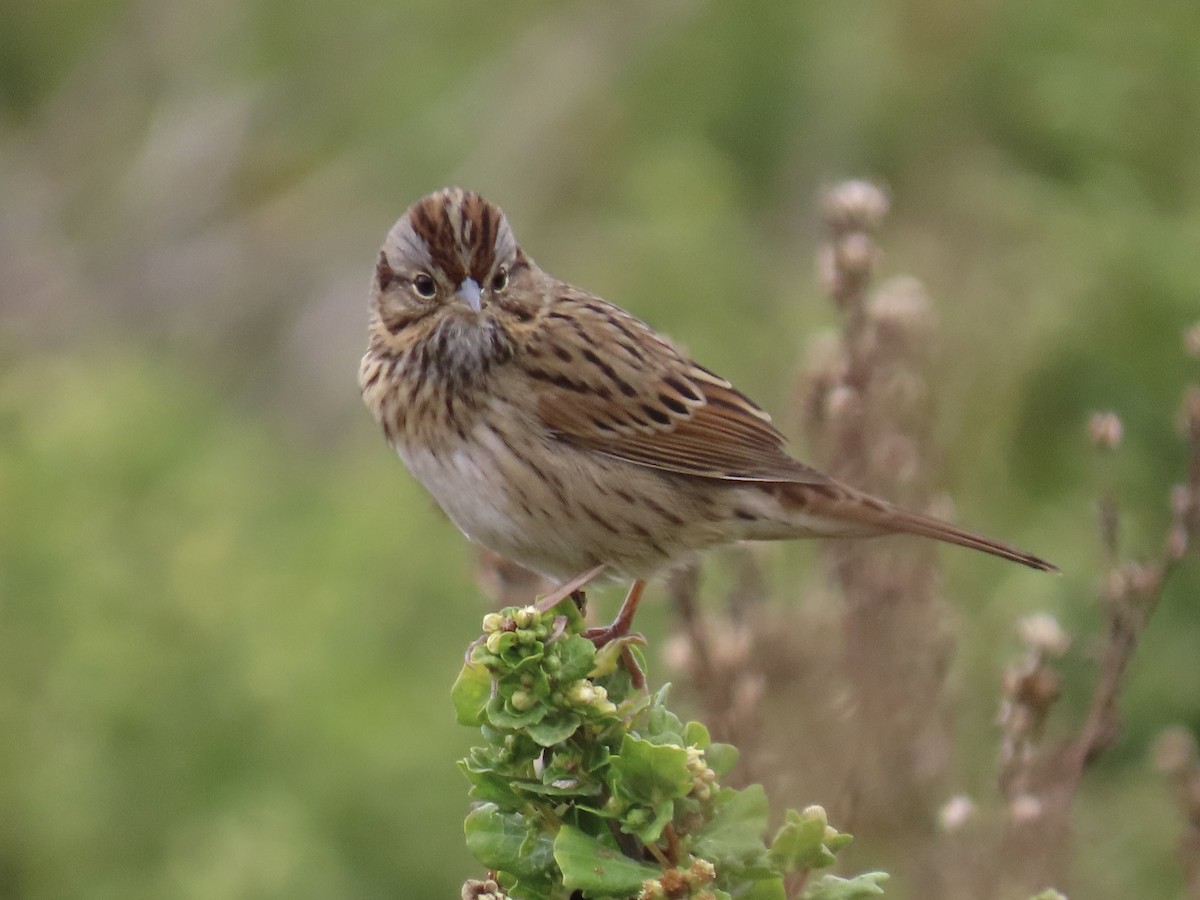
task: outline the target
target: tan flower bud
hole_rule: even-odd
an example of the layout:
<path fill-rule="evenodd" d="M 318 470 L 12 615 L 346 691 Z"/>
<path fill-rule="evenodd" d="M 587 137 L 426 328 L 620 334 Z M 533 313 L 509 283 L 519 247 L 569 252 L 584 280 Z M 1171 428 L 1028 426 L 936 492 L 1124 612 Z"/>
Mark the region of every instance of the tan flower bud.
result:
<path fill-rule="evenodd" d="M 708 860 L 696 858 L 690 865 L 688 871 L 689 880 L 693 888 L 714 881 L 716 876 L 716 870 L 713 864 Z"/>
<path fill-rule="evenodd" d="M 1029 823 L 1038 820 L 1043 815 L 1043 805 L 1040 799 L 1030 794 L 1021 794 L 1013 799 L 1009 808 L 1009 814 L 1013 821 L 1019 823 Z"/>
<path fill-rule="evenodd" d="M 1089 422 L 1088 428 L 1089 438 L 1093 445 L 1102 451 L 1111 451 L 1120 445 L 1123 435 L 1123 424 L 1115 412 L 1106 411 L 1093 414 Z"/>
<path fill-rule="evenodd" d="M 1047 613 L 1038 613 L 1026 617 L 1019 623 L 1019 631 L 1021 639 L 1026 645 L 1050 658 L 1061 658 L 1070 647 L 1071 639 L 1054 617 Z"/>
<path fill-rule="evenodd" d="M 848 180 L 827 189 L 822 199 L 822 210 L 827 226 L 836 231 L 859 229 L 873 231 L 879 228 L 889 209 L 890 201 L 886 192 L 880 187 L 866 180 Z"/>
<path fill-rule="evenodd" d="M 1186 354 L 1194 359 L 1200 359 L 1200 322 L 1196 322 L 1184 332 L 1184 346 Z"/>
<path fill-rule="evenodd" d="M 976 813 L 976 804 L 969 796 L 960 794 L 951 798 L 943 805 L 938 814 L 939 823 L 943 831 L 952 832 L 962 828 Z"/>
<path fill-rule="evenodd" d="M 1197 764 L 1197 746 L 1196 739 L 1188 729 L 1182 726 L 1173 726 L 1161 731 L 1155 741 L 1152 751 L 1152 760 L 1155 770 L 1165 775 L 1172 776 L 1181 775 Z"/>

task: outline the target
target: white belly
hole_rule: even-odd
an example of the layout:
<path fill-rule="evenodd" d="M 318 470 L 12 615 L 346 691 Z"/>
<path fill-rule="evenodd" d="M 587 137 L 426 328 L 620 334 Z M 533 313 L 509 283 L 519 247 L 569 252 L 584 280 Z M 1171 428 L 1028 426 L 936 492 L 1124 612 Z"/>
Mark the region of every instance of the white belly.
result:
<path fill-rule="evenodd" d="M 545 485 L 532 476 L 495 435 L 484 426 L 477 426 L 468 443 L 440 451 L 417 447 L 396 447 L 399 454 L 415 477 L 425 486 L 448 516 L 467 537 L 524 566 L 556 579 L 566 579 L 591 567 L 598 561 L 588 552 L 588 542 L 573 524 L 555 520 L 561 506 Z"/>

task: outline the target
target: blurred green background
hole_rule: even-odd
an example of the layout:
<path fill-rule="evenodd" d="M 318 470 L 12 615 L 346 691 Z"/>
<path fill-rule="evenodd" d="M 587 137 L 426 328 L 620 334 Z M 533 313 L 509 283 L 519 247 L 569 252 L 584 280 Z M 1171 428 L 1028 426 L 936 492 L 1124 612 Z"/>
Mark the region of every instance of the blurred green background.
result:
<path fill-rule="evenodd" d="M 944 485 L 961 518 L 1038 550 L 1068 571 L 1058 580 L 999 570 L 964 553 L 944 553 L 948 590 L 963 609 L 956 677 L 970 754 L 959 767 L 963 788 L 987 797 L 994 774 L 993 714 L 1013 620 L 1031 609 L 1050 608 L 1079 636 L 1059 717 L 1068 724 L 1084 704 L 1099 569 L 1093 498 L 1109 482 L 1128 500 L 1127 545 L 1146 554 L 1156 548 L 1185 455 L 1171 423 L 1188 367 L 1178 336 L 1200 313 L 1200 5 L 1163 0 L 916 0 L 902 3 L 666 2 L 154 0 L 7 0 L 0 44 L 0 897 L 29 898 L 453 897 L 472 867 L 461 842 L 466 786 L 453 765 L 472 737 L 453 722 L 447 691 L 483 610 L 469 549 L 386 449 L 356 394 L 368 278 L 381 237 L 412 199 L 451 182 L 474 188 L 504 206 L 524 246 L 548 270 L 636 311 L 778 413 L 788 431 L 792 379 L 813 336 L 837 321 L 813 280 L 820 186 L 847 175 L 880 178 L 894 196 L 883 271 L 923 278 L 942 320 L 936 392 Z M 1079 811 L 1080 869 L 1094 896 L 1178 896 L 1175 812 L 1144 758 L 1158 728 L 1178 721 L 1200 730 L 1199 578 L 1194 566 L 1172 584 L 1131 673 L 1126 734 L 1089 780 Z M 1108 471 L 1099 470 L 1083 436 L 1088 413 L 1101 406 L 1124 416 L 1127 444 Z M 660 639 L 666 622 L 649 615 L 645 629 Z"/>

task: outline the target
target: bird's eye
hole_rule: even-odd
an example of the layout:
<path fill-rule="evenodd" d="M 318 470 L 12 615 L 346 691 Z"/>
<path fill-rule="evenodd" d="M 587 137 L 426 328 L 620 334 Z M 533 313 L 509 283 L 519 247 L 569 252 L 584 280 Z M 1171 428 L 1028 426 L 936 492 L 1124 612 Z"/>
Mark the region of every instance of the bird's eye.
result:
<path fill-rule="evenodd" d="M 501 267 L 496 273 L 492 280 L 492 289 L 497 292 L 502 291 L 507 287 L 509 279 L 507 268 Z"/>
<path fill-rule="evenodd" d="M 415 292 L 421 297 L 425 299 L 432 299 L 436 293 L 436 284 L 433 278 L 429 274 L 422 272 L 415 276 L 412 281 L 412 285 Z"/>

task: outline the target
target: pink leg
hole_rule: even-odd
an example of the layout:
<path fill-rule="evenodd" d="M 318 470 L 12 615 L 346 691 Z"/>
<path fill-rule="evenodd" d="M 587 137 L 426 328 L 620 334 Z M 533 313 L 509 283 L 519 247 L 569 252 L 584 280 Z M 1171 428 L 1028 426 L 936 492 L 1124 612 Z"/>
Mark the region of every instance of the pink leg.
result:
<path fill-rule="evenodd" d="M 590 629 L 585 633 L 599 648 L 618 638 L 628 635 L 645 586 L 645 580 L 634 580 L 615 620 L 607 627 Z"/>
<path fill-rule="evenodd" d="M 645 586 L 645 581 L 635 579 L 615 620 L 607 627 L 588 629 L 583 635 L 588 638 L 599 648 L 613 641 L 630 635 L 630 629 Z M 632 685 L 637 689 L 645 689 L 646 683 L 645 677 L 630 647 L 625 643 L 621 648 L 621 660 L 630 675 Z M 636 639 L 641 640 L 641 636 L 637 634 Z"/>
<path fill-rule="evenodd" d="M 545 612 L 551 609 L 564 599 L 576 591 L 582 588 L 601 574 L 606 569 L 606 564 L 599 564 L 556 588 L 544 597 L 540 598 L 534 605 L 541 612 Z"/>

